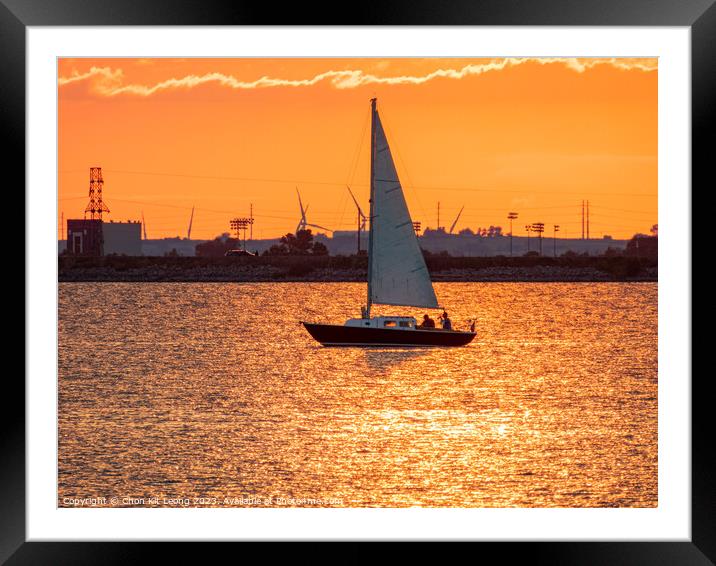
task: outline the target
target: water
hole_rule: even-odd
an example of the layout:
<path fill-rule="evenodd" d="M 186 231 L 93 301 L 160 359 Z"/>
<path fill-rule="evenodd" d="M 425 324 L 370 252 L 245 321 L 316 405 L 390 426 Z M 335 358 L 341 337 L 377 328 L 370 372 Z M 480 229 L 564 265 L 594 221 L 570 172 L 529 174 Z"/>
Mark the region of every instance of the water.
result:
<path fill-rule="evenodd" d="M 437 283 L 436 291 L 458 329 L 476 315 L 478 336 L 470 346 L 457 349 L 349 349 L 320 347 L 298 323 L 298 319 L 341 322 L 360 311 L 366 285 L 349 283 L 167 283 L 67 283 L 59 285 L 59 507 L 77 505 L 73 498 L 104 498 L 91 503 L 100 506 L 128 506 L 587 507 L 655 507 L 657 501 L 657 283 Z M 420 315 L 422 310 L 385 308 L 382 312 Z"/>

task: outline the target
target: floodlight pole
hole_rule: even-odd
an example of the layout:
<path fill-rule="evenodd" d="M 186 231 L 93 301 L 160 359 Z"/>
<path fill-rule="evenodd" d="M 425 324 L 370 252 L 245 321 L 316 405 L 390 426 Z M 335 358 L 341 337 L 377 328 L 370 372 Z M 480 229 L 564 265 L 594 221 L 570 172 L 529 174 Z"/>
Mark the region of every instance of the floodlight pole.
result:
<path fill-rule="evenodd" d="M 509 219 L 510 223 L 510 256 L 514 255 L 513 254 L 513 220 L 518 218 L 518 213 L 514 212 L 509 212 L 507 218 Z"/>

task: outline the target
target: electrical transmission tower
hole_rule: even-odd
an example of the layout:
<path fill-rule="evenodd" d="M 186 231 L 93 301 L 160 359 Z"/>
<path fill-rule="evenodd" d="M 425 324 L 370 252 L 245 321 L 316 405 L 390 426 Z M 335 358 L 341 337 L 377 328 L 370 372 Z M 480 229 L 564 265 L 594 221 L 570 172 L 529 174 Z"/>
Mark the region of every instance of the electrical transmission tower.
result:
<path fill-rule="evenodd" d="M 102 171 L 101 167 L 90 167 L 89 201 L 84 211 L 86 220 L 87 213 L 90 213 L 90 220 L 102 220 L 103 211 L 109 213 L 110 211 L 106 204 L 103 201 L 102 196 L 103 184 Z"/>

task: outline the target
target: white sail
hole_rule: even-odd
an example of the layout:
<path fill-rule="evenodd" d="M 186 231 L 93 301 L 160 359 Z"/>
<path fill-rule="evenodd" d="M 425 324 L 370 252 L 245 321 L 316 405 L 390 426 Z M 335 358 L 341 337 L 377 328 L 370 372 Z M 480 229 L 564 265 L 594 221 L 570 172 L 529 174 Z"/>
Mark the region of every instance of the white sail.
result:
<path fill-rule="evenodd" d="M 370 302 L 378 304 L 438 308 L 438 303 L 423 256 L 421 252 L 387 140 L 378 114 L 376 110 L 374 122 L 375 127 L 373 149 L 373 196 L 371 226 L 371 239 L 369 284 Z"/>

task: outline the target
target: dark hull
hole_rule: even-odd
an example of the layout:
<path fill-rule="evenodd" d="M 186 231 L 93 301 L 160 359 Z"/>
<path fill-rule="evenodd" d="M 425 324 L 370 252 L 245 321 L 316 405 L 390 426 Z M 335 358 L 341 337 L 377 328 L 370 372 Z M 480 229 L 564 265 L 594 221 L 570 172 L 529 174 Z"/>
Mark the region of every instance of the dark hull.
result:
<path fill-rule="evenodd" d="M 408 330 L 396 329 L 370 328 L 301 322 L 313 338 L 325 346 L 433 346 L 452 347 L 463 346 L 471 342 L 476 335 L 472 332 L 451 331 L 439 329 L 428 330 L 412 329 Z"/>

